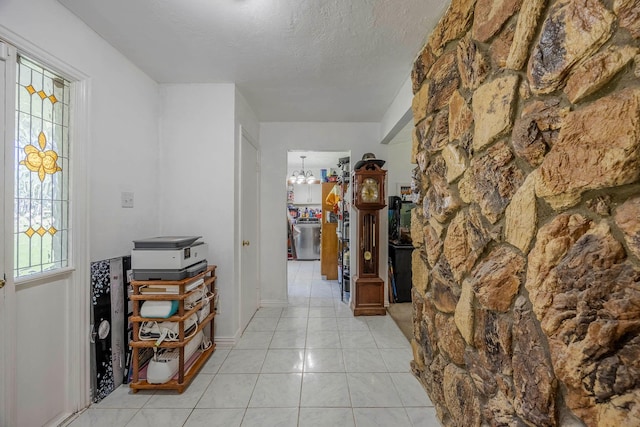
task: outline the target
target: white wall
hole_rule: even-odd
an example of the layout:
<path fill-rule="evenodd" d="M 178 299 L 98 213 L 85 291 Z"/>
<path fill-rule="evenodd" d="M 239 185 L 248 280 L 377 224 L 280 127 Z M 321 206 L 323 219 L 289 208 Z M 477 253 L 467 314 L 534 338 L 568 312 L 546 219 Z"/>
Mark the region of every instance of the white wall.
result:
<path fill-rule="evenodd" d="M 411 173 L 415 165 L 410 164 L 412 146 L 411 133 L 405 130 L 407 123 L 412 122 L 412 111 L 411 107 L 413 96 L 411 79 L 409 75 L 388 108 L 381 122 L 381 132 L 380 136 L 382 143 L 389 145 L 388 150 L 388 157 L 385 166 L 388 171 L 388 180 L 389 187 L 388 195 L 397 195 L 397 183 L 411 183 Z"/>
<path fill-rule="evenodd" d="M 412 140 L 408 141 L 399 141 L 388 144 L 388 156 L 385 166 L 388 170 L 388 178 L 389 190 L 388 195 L 399 195 L 397 191 L 397 183 L 411 184 L 412 172 L 416 165 L 411 164 L 411 160 Z"/>
<path fill-rule="evenodd" d="M 75 250 L 89 254 L 92 261 L 129 253 L 133 236 L 156 234 L 159 227 L 156 183 L 158 138 L 157 115 L 158 93 L 156 84 L 72 14 L 54 0 L 1 0 L 0 5 L 0 36 L 37 59 L 66 64 L 65 68 L 77 70 L 77 75 L 88 77 L 91 100 L 88 113 L 89 140 L 73 140 L 71 144 L 84 144 L 87 152 L 86 164 L 88 171 L 88 210 L 90 247 L 80 246 Z M 80 286 L 86 294 L 86 313 L 89 305 L 87 277 L 72 277 L 68 280 L 47 281 L 19 287 L 16 292 L 18 362 L 16 372 L 18 386 L 16 404 L 17 426 L 45 425 L 76 409 L 69 399 L 69 393 L 85 393 L 71 389 L 66 381 L 73 373 L 69 369 L 81 370 L 83 366 L 70 366 L 68 353 L 64 353 L 70 346 L 69 324 L 65 323 L 70 309 L 70 297 Z M 135 209 L 120 208 L 120 194 L 123 190 L 135 192 Z"/>
<path fill-rule="evenodd" d="M 262 155 L 261 220 L 260 228 L 261 232 L 260 263 L 263 267 L 261 271 L 261 305 L 270 305 L 287 304 L 287 294 L 286 266 L 287 258 L 286 210 L 287 150 L 333 151 L 351 151 L 352 167 L 356 160 L 360 160 L 365 152 L 373 152 L 377 158 L 385 159 L 387 154 L 387 146 L 379 144 L 380 127 L 378 123 L 261 123 L 260 134 Z M 384 235 L 380 238 L 386 238 L 386 227 L 382 227 Z"/>
<path fill-rule="evenodd" d="M 411 120 L 413 115 L 411 107 L 413 98 L 412 85 L 411 76 L 407 76 L 407 78 L 401 87 L 385 113 L 380 123 L 380 142 L 387 143 L 392 140 L 397 133 Z"/>
<path fill-rule="evenodd" d="M 238 289 L 234 268 L 236 260 L 234 248 L 236 224 L 234 179 L 235 173 L 235 84 L 174 84 L 161 86 L 161 145 L 159 186 L 162 190 L 160 195 L 161 235 L 199 235 L 209 246 L 208 263 L 217 265 L 216 272 L 220 311 L 216 321 L 216 338 L 234 337 L 238 328 Z"/>
<path fill-rule="evenodd" d="M 111 83 L 105 85 L 93 84 L 91 114 L 95 118 L 90 145 L 89 172 L 90 184 L 91 260 L 100 260 L 130 254 L 134 238 L 151 237 L 157 234 L 159 223 L 158 197 L 160 192 L 157 185 L 158 167 L 158 86 L 131 66 L 120 70 L 102 71 L 106 75 L 99 77 Z M 121 208 L 121 192 L 134 192 L 134 208 Z M 96 83 L 97 76 L 91 80 Z M 133 71 L 133 75 L 125 71 Z"/>
<path fill-rule="evenodd" d="M 74 141 L 74 144 L 87 144 L 89 154 L 90 214 L 91 260 L 100 260 L 129 253 L 133 234 L 154 234 L 158 227 L 156 178 L 157 172 L 157 107 L 158 101 L 157 84 L 137 68 L 55 0 L 3 0 L 0 4 L 0 34 L 9 33 L 9 42 L 32 44 L 83 73 L 90 79 L 91 102 L 89 115 L 90 141 Z M 133 191 L 135 195 L 135 208 L 122 209 L 120 203 L 120 191 Z M 18 40 L 11 40 L 14 35 Z"/>

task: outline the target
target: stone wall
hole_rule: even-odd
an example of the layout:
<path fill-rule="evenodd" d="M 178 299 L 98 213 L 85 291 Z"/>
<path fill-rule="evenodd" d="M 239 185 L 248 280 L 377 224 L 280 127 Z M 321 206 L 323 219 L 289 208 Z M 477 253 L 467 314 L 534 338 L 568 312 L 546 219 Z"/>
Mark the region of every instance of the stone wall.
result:
<path fill-rule="evenodd" d="M 414 95 L 414 198 L 418 206 L 413 212 L 412 233 L 415 249 L 413 254 L 414 358 L 412 368 L 428 392 L 444 426 L 640 426 L 640 0 L 454 0 L 416 59 L 412 73 Z"/>

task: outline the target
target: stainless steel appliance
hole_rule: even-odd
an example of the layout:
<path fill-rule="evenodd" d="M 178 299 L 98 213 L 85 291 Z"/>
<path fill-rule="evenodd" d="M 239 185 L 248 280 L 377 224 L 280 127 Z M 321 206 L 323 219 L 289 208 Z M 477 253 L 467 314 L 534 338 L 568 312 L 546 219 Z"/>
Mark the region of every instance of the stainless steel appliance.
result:
<path fill-rule="evenodd" d="M 319 218 L 298 218 L 295 225 L 293 227 L 293 235 L 296 254 L 298 260 L 316 260 L 320 259 L 320 232 L 321 226 Z"/>

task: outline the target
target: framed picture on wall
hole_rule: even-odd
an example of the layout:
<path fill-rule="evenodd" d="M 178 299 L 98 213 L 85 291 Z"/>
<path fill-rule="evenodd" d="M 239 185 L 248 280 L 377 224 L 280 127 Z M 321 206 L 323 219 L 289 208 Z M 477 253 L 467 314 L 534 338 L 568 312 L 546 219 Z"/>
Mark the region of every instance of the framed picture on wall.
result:
<path fill-rule="evenodd" d="M 411 185 L 408 183 L 397 183 L 397 195 L 402 198 L 403 201 L 410 201 L 411 199 Z"/>

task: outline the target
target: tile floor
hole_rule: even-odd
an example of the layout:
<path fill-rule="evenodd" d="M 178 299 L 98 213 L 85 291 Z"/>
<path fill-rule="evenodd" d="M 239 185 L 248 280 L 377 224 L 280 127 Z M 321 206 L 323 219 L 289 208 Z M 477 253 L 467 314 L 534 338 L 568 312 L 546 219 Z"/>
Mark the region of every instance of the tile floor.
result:
<path fill-rule="evenodd" d="M 239 341 L 233 348 L 217 348 L 214 353 L 186 391 L 181 394 L 163 391 L 131 393 L 127 386 L 123 386 L 66 424 L 70 427 L 165 426 L 169 427 L 224 426 L 274 426 L 327 427 L 352 426 L 439 427 L 433 406 L 423 388 L 410 372 L 409 362 L 413 359 L 410 344 L 390 316 L 354 317 L 346 302 L 341 302 L 338 282 L 321 280 L 318 261 L 289 261 L 289 306 L 285 308 L 263 308 L 258 310 Z"/>

